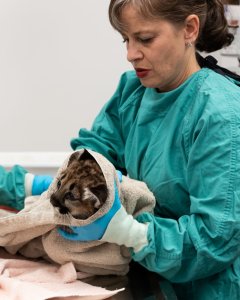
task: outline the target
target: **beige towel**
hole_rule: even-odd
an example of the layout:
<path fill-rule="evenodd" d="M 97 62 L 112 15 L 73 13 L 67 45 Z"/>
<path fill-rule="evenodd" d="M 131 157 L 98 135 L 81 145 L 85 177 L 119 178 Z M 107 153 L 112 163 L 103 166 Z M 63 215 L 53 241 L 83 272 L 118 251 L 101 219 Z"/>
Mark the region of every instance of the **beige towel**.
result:
<path fill-rule="evenodd" d="M 56 189 L 59 174 L 65 169 L 68 163 L 69 156 L 65 161 L 57 173 L 55 179 L 47 191 L 39 197 L 30 197 L 26 199 L 26 205 L 24 209 L 17 214 L 6 212 L 0 214 L 0 246 L 4 247 L 8 252 L 14 254 L 18 252 L 26 257 L 35 258 L 42 257 L 46 259 L 60 264 L 64 264 L 68 262 L 73 262 L 77 270 L 91 274 L 98 275 L 105 275 L 109 274 L 124 275 L 128 272 L 130 257 L 128 249 L 122 246 L 99 241 L 87 242 L 79 242 L 66 240 L 59 235 L 57 231 L 57 225 L 63 225 L 80 226 L 89 224 L 104 214 L 111 208 L 114 197 L 114 181 L 116 181 L 122 202 L 128 213 L 135 216 L 145 211 L 152 212 L 155 204 L 154 196 L 143 182 L 137 181 L 124 176 L 122 182 L 120 183 L 114 166 L 105 158 L 101 155 L 95 152 L 88 150 L 91 155 L 95 158 L 102 170 L 105 177 L 108 189 L 108 197 L 104 205 L 92 216 L 85 220 L 78 220 L 73 217 L 59 214 L 58 210 L 53 208 L 50 202 L 50 196 Z M 82 154 L 84 149 L 78 151 Z"/>

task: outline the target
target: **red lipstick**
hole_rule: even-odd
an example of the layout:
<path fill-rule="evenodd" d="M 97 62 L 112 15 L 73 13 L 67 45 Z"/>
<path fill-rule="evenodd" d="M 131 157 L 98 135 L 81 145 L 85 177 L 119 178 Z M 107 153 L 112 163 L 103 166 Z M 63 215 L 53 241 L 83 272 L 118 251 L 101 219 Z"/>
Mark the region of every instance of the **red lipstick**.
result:
<path fill-rule="evenodd" d="M 136 74 L 139 78 L 143 78 L 147 76 L 150 70 L 141 68 L 135 68 Z"/>

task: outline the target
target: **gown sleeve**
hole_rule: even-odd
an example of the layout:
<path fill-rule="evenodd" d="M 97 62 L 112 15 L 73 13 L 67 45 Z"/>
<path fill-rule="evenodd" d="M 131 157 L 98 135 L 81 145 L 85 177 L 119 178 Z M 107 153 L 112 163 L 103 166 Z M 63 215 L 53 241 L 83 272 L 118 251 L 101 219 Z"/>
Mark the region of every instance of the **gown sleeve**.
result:
<path fill-rule="evenodd" d="M 124 134 L 122 126 L 121 114 L 121 110 L 124 102 L 129 100 L 131 98 L 131 94 L 138 88 L 140 82 L 132 78 L 133 77 L 131 72 L 127 72 L 122 75 L 116 91 L 108 102 L 104 106 L 94 121 L 91 130 L 88 130 L 84 128 L 80 129 L 79 134 L 77 138 L 72 139 L 71 143 L 71 147 L 75 150 L 82 148 L 87 148 L 100 153 L 112 162 L 114 166 L 120 170 L 125 174 L 124 150 L 125 150 Z"/>
<path fill-rule="evenodd" d="M 0 205 L 8 206 L 14 208 L 18 210 L 20 210 L 24 207 L 25 191 L 25 176 L 27 172 L 23 167 L 16 165 L 9 171 L 7 171 L 4 167 L 0 166 Z"/>

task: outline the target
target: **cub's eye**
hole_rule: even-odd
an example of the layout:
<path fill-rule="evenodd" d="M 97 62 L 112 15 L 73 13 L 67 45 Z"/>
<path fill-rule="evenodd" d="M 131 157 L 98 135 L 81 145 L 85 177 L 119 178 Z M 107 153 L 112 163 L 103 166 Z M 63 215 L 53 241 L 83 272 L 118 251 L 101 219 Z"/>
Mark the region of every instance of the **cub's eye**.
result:
<path fill-rule="evenodd" d="M 72 190 L 74 189 L 75 185 L 74 183 L 70 185 L 69 189 Z"/>
<path fill-rule="evenodd" d="M 74 196 L 73 193 L 69 192 L 65 194 L 65 200 L 74 200 Z"/>
<path fill-rule="evenodd" d="M 60 179 L 57 183 L 57 188 L 59 189 L 61 187 L 61 183 Z"/>

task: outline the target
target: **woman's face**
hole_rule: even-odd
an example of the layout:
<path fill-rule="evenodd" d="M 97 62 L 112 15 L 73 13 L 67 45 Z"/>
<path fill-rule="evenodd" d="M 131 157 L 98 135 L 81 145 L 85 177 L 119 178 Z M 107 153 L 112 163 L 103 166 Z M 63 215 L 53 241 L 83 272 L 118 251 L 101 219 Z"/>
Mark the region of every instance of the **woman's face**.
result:
<path fill-rule="evenodd" d="M 146 87 L 156 88 L 162 91 L 169 91 L 177 87 L 187 79 L 192 73 L 196 71 L 192 63 L 192 58 L 194 51 L 186 46 L 186 31 L 184 27 L 178 27 L 167 21 L 162 19 L 154 20 L 147 19 L 140 15 L 131 5 L 128 5 L 122 9 L 121 20 L 126 27 L 126 28 L 122 34 L 123 38 L 127 45 L 127 58 L 129 62 L 131 62 L 142 84 Z"/>

